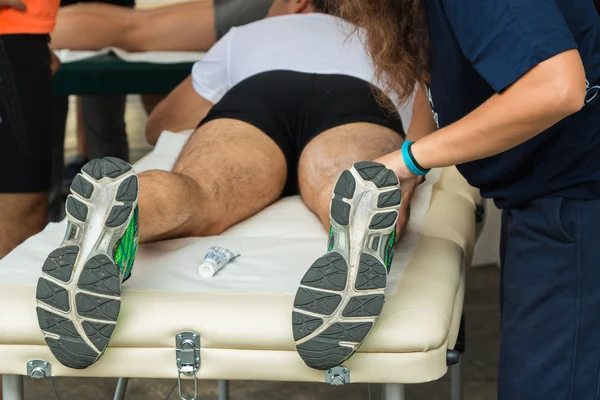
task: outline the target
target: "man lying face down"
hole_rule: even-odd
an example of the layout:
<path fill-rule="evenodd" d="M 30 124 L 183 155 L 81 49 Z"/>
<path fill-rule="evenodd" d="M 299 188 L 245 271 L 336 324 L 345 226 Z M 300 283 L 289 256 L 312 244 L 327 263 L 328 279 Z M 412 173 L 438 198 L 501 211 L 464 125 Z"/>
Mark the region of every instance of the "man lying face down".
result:
<path fill-rule="evenodd" d="M 293 312 L 293 330 L 299 354 L 310 367 L 324 369 L 340 364 L 357 350 L 382 309 L 386 276 L 392 261 L 394 244 L 406 225 L 408 207 L 416 182 L 403 183 L 404 202 L 395 173 L 371 161 L 400 148 L 405 138 L 400 113 L 392 111 L 390 99 L 378 102 L 376 92 L 385 99 L 380 89 L 371 85 L 373 70 L 361 43 L 355 36 L 347 37 L 353 28 L 337 17 L 327 14 L 320 0 L 276 0 L 268 18 L 230 31 L 193 68 L 192 74 L 158 106 L 148 120 L 148 140 L 154 144 L 162 130 L 195 129 L 171 171 L 148 171 L 136 176 L 129 164 L 116 159 L 92 160 L 73 183 L 67 204 L 68 228 L 63 244 L 48 257 L 73 264 L 71 286 L 54 279 L 51 272 L 43 272 L 39 287 L 51 290 L 67 289 L 71 304 L 48 304 L 38 289 L 39 318 L 42 329 L 59 316 L 52 309 L 71 306 L 79 311 L 73 322 L 77 332 L 56 331 L 58 323 L 44 331 L 47 342 L 60 362 L 72 368 L 84 368 L 95 362 L 106 348 L 109 339 L 94 341 L 92 336 L 97 330 L 109 338 L 117 319 L 121 280 L 129 278 L 138 242 L 147 242 L 184 237 L 216 235 L 257 213 L 284 196 L 300 194 L 307 207 L 319 217 L 329 234 L 328 252 L 313 264 L 298 289 Z M 88 298 L 109 299 L 115 304 L 103 308 L 111 311 L 101 319 L 77 301 L 82 290 Z M 363 327 L 351 337 L 339 328 L 337 336 L 325 331 L 332 326 L 356 325 L 358 320 Z M 100 265 L 107 277 L 102 287 L 88 284 Z M 364 304 L 347 313 L 348 302 Z M 314 301 L 324 297 L 335 297 L 336 301 Z"/>

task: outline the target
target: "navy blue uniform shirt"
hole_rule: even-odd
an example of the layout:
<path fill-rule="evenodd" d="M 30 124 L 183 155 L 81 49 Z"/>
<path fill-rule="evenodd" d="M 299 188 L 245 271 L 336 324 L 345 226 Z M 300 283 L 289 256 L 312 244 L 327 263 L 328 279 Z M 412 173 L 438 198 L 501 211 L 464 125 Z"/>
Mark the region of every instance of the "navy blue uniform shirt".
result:
<path fill-rule="evenodd" d="M 478 107 L 496 93 L 501 92 L 538 64 L 567 50 L 578 49 L 583 60 L 588 84 L 586 104 L 582 110 L 521 145 L 502 154 L 457 166 L 472 186 L 480 188 L 484 197 L 493 197 L 500 208 L 511 207 L 539 197 L 600 198 L 600 17 L 595 9 L 593 0 L 426 0 L 432 46 L 431 53 L 432 80 L 429 89 L 429 97 L 438 127 L 444 127 L 457 121 Z"/>

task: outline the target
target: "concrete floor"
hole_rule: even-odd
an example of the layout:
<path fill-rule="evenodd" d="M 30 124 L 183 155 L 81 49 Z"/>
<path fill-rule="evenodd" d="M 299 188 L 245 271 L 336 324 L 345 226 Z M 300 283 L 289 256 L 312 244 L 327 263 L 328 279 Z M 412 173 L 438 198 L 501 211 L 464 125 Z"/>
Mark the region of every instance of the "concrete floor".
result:
<path fill-rule="evenodd" d="M 468 273 L 465 305 L 467 348 L 463 357 L 465 385 L 465 400 L 496 400 L 496 374 L 498 358 L 499 336 L 499 309 L 498 298 L 499 270 L 495 267 L 474 268 Z M 368 400 L 368 386 L 362 384 L 334 387 L 323 384 L 240 381 L 233 381 L 230 388 L 231 400 L 364 400 Z M 55 381 L 61 400 L 107 400 L 112 399 L 117 379 L 90 379 L 56 378 Z M 165 400 L 175 382 L 170 380 L 144 380 L 132 379 L 129 384 L 126 400 Z M 436 400 L 449 399 L 449 381 L 447 376 L 437 382 L 407 386 L 407 400 Z M 55 400 L 50 381 L 25 378 L 25 400 Z M 213 381 L 200 382 L 200 400 L 217 399 L 217 384 Z M 372 387 L 372 399 L 379 399 L 379 387 Z M 178 397 L 175 389 L 169 400 L 176 400 Z"/>
<path fill-rule="evenodd" d="M 496 398 L 496 376 L 499 342 L 499 306 L 498 302 L 499 272 L 496 267 L 472 268 L 467 277 L 465 310 L 466 320 L 467 350 L 463 357 L 465 384 L 465 400 L 492 400 Z M 230 391 L 232 400 L 268 400 L 272 399 L 301 400 L 368 400 L 368 386 L 359 384 L 342 387 L 333 387 L 323 384 L 240 381 L 232 381 Z M 61 400 L 105 400 L 112 399 L 117 379 L 90 379 L 56 378 L 55 382 Z M 135 162 L 150 150 L 150 146 L 145 142 L 144 133 L 146 115 L 137 96 L 130 96 L 126 118 L 131 152 L 131 161 Z M 166 380 L 144 380 L 132 379 L 129 385 L 126 399 L 131 400 L 164 400 L 174 387 L 174 381 Z M 408 400 L 436 400 L 449 399 L 449 380 L 446 375 L 441 381 L 419 385 L 412 385 L 407 388 Z M 25 400 L 50 400 L 55 399 L 50 380 L 37 380 L 25 378 Z M 217 399 L 217 382 L 207 381 L 200 384 L 200 400 Z M 67 155 L 73 154 L 75 148 L 74 119 L 70 114 L 65 147 Z M 372 399 L 379 399 L 380 387 L 372 387 Z M 178 399 L 176 388 L 168 399 L 174 400 Z"/>

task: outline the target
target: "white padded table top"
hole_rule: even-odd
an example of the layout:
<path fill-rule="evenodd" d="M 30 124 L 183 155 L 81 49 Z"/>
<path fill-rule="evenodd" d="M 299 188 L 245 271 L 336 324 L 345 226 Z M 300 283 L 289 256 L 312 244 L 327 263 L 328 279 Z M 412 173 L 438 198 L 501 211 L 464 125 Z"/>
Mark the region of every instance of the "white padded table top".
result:
<path fill-rule="evenodd" d="M 130 52 L 117 48 L 111 47 L 100 50 L 73 50 L 63 49 L 54 51 L 59 59 L 63 64 L 85 60 L 101 55 L 112 53 L 122 60 L 128 62 L 141 62 L 157 64 L 166 64 L 195 62 L 201 60 L 206 53 L 204 52 L 182 51 L 159 51 L 137 52 Z"/>
<path fill-rule="evenodd" d="M 141 246 L 132 279 L 124 285 L 121 314 L 109 349 L 101 360 L 86 370 L 71 370 L 58 364 L 46 347 L 35 315 L 35 284 L 45 257 L 61 241 L 64 230 L 63 224 L 50 225 L 44 232 L 29 240 L 0 262 L 0 373 L 25 374 L 27 360 L 41 358 L 52 362 L 54 376 L 150 377 L 171 378 L 177 376 L 174 346 L 176 333 L 188 330 L 200 333 L 202 365 L 198 373 L 198 378 L 312 381 L 324 381 L 323 373 L 306 367 L 295 350 L 291 327 L 291 311 L 296 288 L 304 272 L 317 257 L 323 254 L 326 246 L 326 234 L 318 221 L 304 206 L 299 198 L 285 199 L 219 237 L 184 239 Z M 385 306 L 379 321 L 357 354 L 346 364 L 351 370 L 353 382 L 379 382 L 416 383 L 438 379 L 446 372 L 446 350 L 454 345 L 458 331 L 464 293 L 464 265 L 471 255 L 474 241 L 476 192 L 468 186 L 455 169 L 446 169 L 435 184 L 420 189 L 422 208 L 415 206 L 416 223 L 411 222 L 410 233 L 397 249 Z M 214 245 L 220 245 L 243 254 L 212 279 L 201 279 L 196 270 L 207 248 Z M 157 148 L 154 161 L 145 160 L 139 169 L 151 166 L 169 168 L 168 161 L 159 161 L 161 149 Z"/>

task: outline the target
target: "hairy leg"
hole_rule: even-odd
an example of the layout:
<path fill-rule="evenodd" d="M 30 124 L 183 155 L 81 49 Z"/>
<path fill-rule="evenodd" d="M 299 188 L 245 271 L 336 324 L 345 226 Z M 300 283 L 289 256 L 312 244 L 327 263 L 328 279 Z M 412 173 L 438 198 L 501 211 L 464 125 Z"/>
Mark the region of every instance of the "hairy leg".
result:
<path fill-rule="evenodd" d="M 0 194 L 0 260 L 29 237 L 41 231 L 46 223 L 47 213 L 48 193 L 29 193 L 25 194 Z"/>
<path fill-rule="evenodd" d="M 250 125 L 236 120 L 222 119 L 209 122 L 198 129 L 190 138 L 171 172 L 149 171 L 139 175 L 140 187 L 139 205 L 140 211 L 140 241 L 145 242 L 180 237 L 217 235 L 237 223 L 255 214 L 279 198 L 286 182 L 287 168 L 283 154 L 277 145 L 261 131 Z"/>
<path fill-rule="evenodd" d="M 403 138 L 395 132 L 388 128 L 368 123 L 354 123 L 337 127 L 325 132 L 314 139 L 306 146 L 300 159 L 299 168 L 299 182 L 302 197 L 307 207 L 319 217 L 325 228 L 329 231 L 329 211 L 333 188 L 340 174 L 357 162 L 373 160 L 400 148 L 403 142 Z M 401 209 L 399 220 L 399 226 L 401 230 L 405 223 L 408 210 L 408 204 Z"/>
<path fill-rule="evenodd" d="M 216 35 L 213 0 L 197 0 L 188 2 L 147 9 L 131 9 L 107 4 L 91 3 L 64 7 L 59 10 L 56 27 L 52 35 L 52 47 L 56 49 L 87 50 L 97 50 L 108 47 L 117 47 L 129 51 L 157 51 L 161 50 L 182 51 L 207 51 L 216 41 Z"/>

